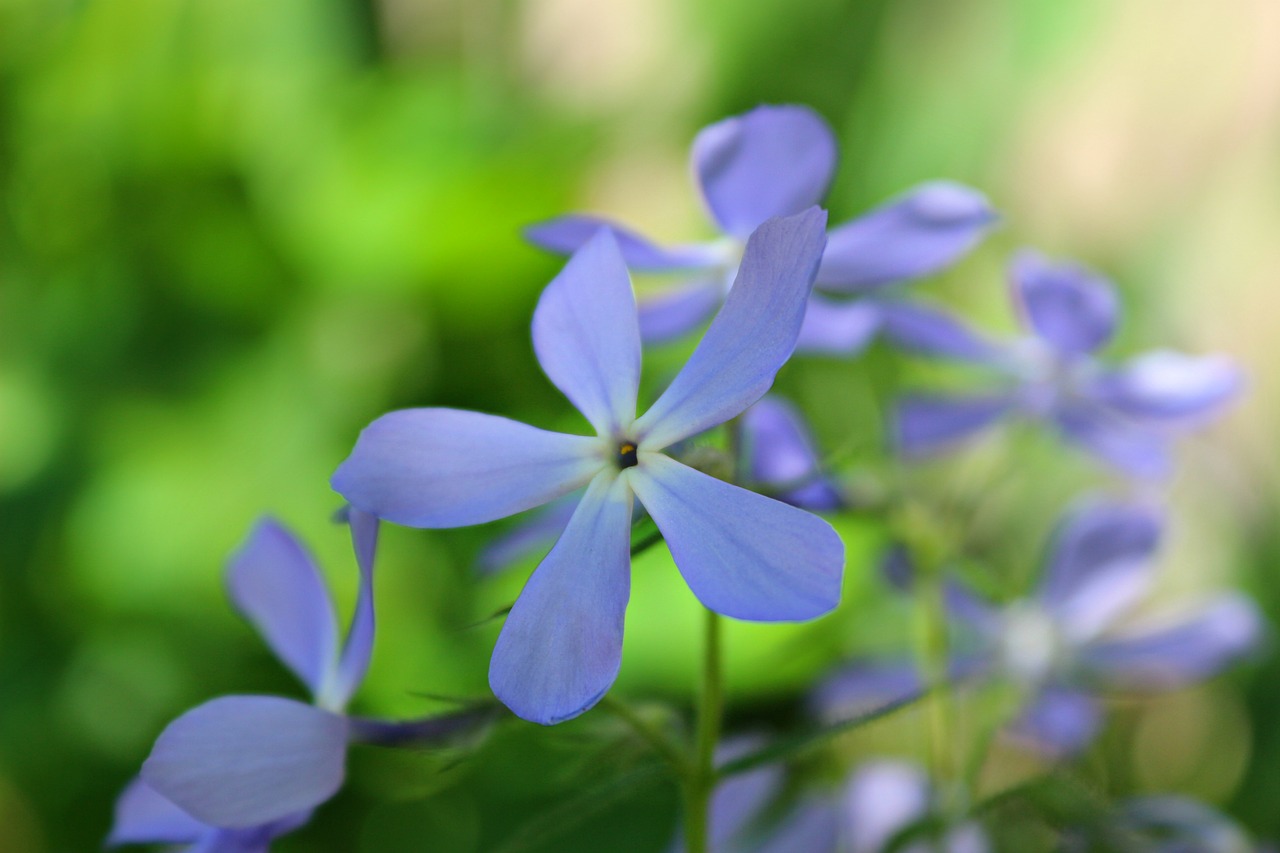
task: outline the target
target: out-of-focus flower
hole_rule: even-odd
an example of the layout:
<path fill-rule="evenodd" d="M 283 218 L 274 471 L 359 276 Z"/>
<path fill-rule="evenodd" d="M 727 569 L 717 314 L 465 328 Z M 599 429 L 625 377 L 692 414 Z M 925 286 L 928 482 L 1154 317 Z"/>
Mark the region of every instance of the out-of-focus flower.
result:
<path fill-rule="evenodd" d="M 793 350 L 823 246 L 825 213 L 815 208 L 791 217 L 767 221 L 750 236 L 733 290 L 686 365 L 645 415 L 635 417 L 641 361 L 640 335 L 632 287 L 615 236 L 605 228 L 579 250 L 541 296 L 533 321 L 534 346 L 542 368 L 596 429 L 593 437 L 552 433 L 490 415 L 440 408 L 403 410 L 382 416 L 363 431 L 350 457 L 335 471 L 333 485 L 351 504 L 395 523 L 434 528 L 480 524 L 538 506 L 584 486 L 586 490 L 557 543 L 534 572 L 506 619 L 492 658 L 489 683 L 500 700 L 524 719 L 548 725 L 582 714 L 602 697 L 617 676 L 629 586 L 632 499 L 638 497 L 657 525 L 691 591 L 712 611 L 757 622 L 814 619 L 839 602 L 844 548 L 836 532 L 819 517 L 720 480 L 675 461 L 663 449 L 732 418 L 762 397 Z"/>
<path fill-rule="evenodd" d="M 746 411 L 742 420 L 742 439 L 746 456 L 748 473 L 754 484 L 769 489 L 781 500 L 799 507 L 816 510 L 838 509 L 844 502 L 837 485 L 823 472 L 811 435 L 800 414 L 791 404 L 776 396 L 766 396 Z"/>
<path fill-rule="evenodd" d="M 691 151 L 692 169 L 709 214 L 723 236 L 711 242 L 662 247 L 610 220 L 580 215 L 565 216 L 529 228 L 525 233 L 532 243 L 566 255 L 584 245 L 601 226 L 614 231 L 628 268 L 635 271 L 689 273 L 689 280 L 638 305 L 642 335 L 649 342 L 685 335 L 711 316 L 734 280 L 748 236 L 768 218 L 792 215 L 823 201 L 836 166 L 836 141 L 827 123 L 815 111 L 801 105 L 765 105 L 706 127 L 696 137 Z M 983 195 L 955 183 L 939 181 L 923 184 L 856 219 L 831 229 L 815 287 L 833 296 L 865 295 L 889 285 L 937 273 L 969 251 L 997 219 Z M 813 297 L 800 337 L 799 348 L 850 354 L 862 349 L 881 328 L 891 325 L 897 302 L 878 297 L 847 300 Z"/>
<path fill-rule="evenodd" d="M 731 776 L 717 785 L 708 808 L 708 848 L 711 853 L 727 853 L 747 848 L 746 842 L 754 825 L 759 822 L 762 812 L 781 790 L 784 780 L 784 769 L 776 763 Z M 762 735 L 734 735 L 722 741 L 716 750 L 715 758 L 718 768 L 764 746 L 767 741 Z M 669 853 L 680 853 L 686 849 L 682 832 L 677 832 L 669 848 Z"/>
<path fill-rule="evenodd" d="M 788 853 L 805 850 L 814 853 L 884 853 L 890 849 L 904 853 L 986 853 L 990 848 L 986 833 L 978 823 L 967 821 L 948 825 L 943 819 L 927 774 L 914 764 L 903 760 L 883 759 L 863 763 L 839 790 L 806 796 L 761 843 L 735 848 L 758 853 Z M 938 828 L 924 825 L 937 821 Z"/>
<path fill-rule="evenodd" d="M 1028 250 L 1015 257 L 1009 269 L 1014 299 L 1028 335 L 1009 344 L 993 345 L 924 306 L 915 306 L 921 316 L 931 314 L 933 327 L 948 330 L 942 335 L 931 332 L 915 341 L 901 334 L 894 341 L 917 352 L 986 366 L 1004 378 L 1000 387 L 978 393 L 947 395 L 911 394 L 898 401 L 894 420 L 897 445 L 907 455 L 929 454 L 970 438 L 1009 415 L 1020 414 L 1050 424 L 1064 439 L 1129 475 L 1156 478 L 1169 473 L 1171 439 L 1215 416 L 1241 389 L 1241 374 L 1232 361 L 1224 356 L 1194 357 L 1163 350 L 1146 353 L 1114 367 L 1101 363 L 1095 356 L 1111 339 L 1118 320 L 1119 305 L 1110 282 L 1078 265 L 1051 262 Z M 946 343 L 966 340 L 974 345 L 957 347 Z"/>
<path fill-rule="evenodd" d="M 1063 849 L 1069 853 L 1083 853 L 1100 849 L 1140 853 L 1261 853 L 1262 849 L 1253 843 L 1242 829 L 1225 815 L 1203 803 L 1183 796 L 1156 795 L 1132 798 L 1119 803 L 1091 827 L 1067 830 L 1063 839 Z"/>
<path fill-rule="evenodd" d="M 1237 593 L 1223 593 L 1191 607 L 1138 618 L 1130 616 L 1151 590 L 1155 577 L 1153 560 L 1163 529 L 1162 515 L 1147 507 L 1101 502 L 1084 506 L 1066 517 L 1057 530 L 1043 578 L 1031 596 L 1002 605 L 986 603 L 955 582 L 947 584 L 946 602 L 963 644 L 952 663 L 953 678 L 1000 678 L 1021 685 L 1029 700 L 1013 731 L 1056 753 L 1077 751 L 1090 743 L 1102 720 L 1098 694 L 1170 690 L 1211 676 L 1258 645 L 1265 628 L 1259 611 L 1247 597 Z M 818 707 L 826 714 L 839 714 L 907 695 L 923 687 L 917 669 L 910 664 L 855 665 L 831 676 L 817 692 Z"/>
<path fill-rule="evenodd" d="M 280 697 L 239 695 L 216 698 L 180 716 L 161 733 L 140 776 L 119 799 L 110 843 L 153 842 L 189 843 L 203 851 L 265 851 L 273 839 L 306 823 L 313 808 L 333 796 L 343 782 L 348 741 L 360 737 L 361 722 L 345 716 L 345 707 L 367 671 L 374 635 L 373 568 L 379 521 L 372 515 L 351 508 L 346 512 L 360 571 L 359 597 L 349 630 L 341 648 L 332 603 L 316 565 L 299 541 L 279 523 L 268 518 L 259 522 L 228 567 L 228 588 L 235 606 L 256 627 L 274 653 L 311 690 L 315 705 Z"/>

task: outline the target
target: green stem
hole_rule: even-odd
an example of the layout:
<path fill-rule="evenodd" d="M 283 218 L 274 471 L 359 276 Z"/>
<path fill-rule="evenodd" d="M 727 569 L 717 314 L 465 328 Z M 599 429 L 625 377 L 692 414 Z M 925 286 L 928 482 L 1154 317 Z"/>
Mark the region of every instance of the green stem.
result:
<path fill-rule="evenodd" d="M 760 767 L 785 761 L 804 755 L 828 743 L 833 739 L 853 730 L 889 716 L 904 708 L 914 705 L 929 694 L 922 692 L 904 697 L 824 727 L 778 739 L 758 751 L 730 761 L 717 769 L 717 778 L 722 779 L 750 771 Z"/>
<path fill-rule="evenodd" d="M 919 504 L 908 504 L 896 520 L 898 534 L 908 549 L 915 571 L 915 592 L 918 599 L 920 650 L 920 662 L 925 683 L 931 694 L 927 699 L 926 720 L 929 768 L 935 784 L 945 791 L 950 791 L 955 781 L 955 742 L 952 729 L 953 709 L 948 682 L 949 664 L 948 622 L 945 598 L 945 564 L 948 558 L 950 537 L 927 507 Z"/>
<path fill-rule="evenodd" d="M 693 762 L 684 781 L 685 809 L 685 833 L 687 853 L 705 853 L 708 849 L 708 814 L 710 798 L 717 781 L 714 760 L 715 749 L 719 738 L 723 705 L 719 615 L 707 609 L 705 619 L 703 680 L 699 699 Z"/>
<path fill-rule="evenodd" d="M 923 658 L 926 680 L 932 694 L 928 699 L 929 754 L 930 766 L 935 782 L 948 787 L 954 780 L 954 739 L 952 729 L 953 709 L 948 682 L 949 648 L 947 630 L 947 620 L 941 572 L 935 570 L 919 580 L 923 598 Z"/>

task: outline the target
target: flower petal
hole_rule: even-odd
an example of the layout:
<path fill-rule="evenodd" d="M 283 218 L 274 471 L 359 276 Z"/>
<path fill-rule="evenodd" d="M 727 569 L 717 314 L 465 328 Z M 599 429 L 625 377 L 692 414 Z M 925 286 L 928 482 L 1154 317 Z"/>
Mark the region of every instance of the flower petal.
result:
<path fill-rule="evenodd" d="M 696 136 L 692 151 L 692 164 L 711 215 L 727 234 L 744 239 L 769 218 L 795 215 L 823 200 L 836 166 L 836 140 L 825 120 L 810 108 L 798 105 L 765 105 L 706 127 Z"/>
<path fill-rule="evenodd" d="M 1014 259 L 1009 269 L 1015 297 L 1031 330 L 1060 354 L 1070 357 L 1082 356 L 1094 352 L 1110 340 L 1118 320 L 1119 304 L 1110 282 L 1082 266 L 1068 263 L 1055 263 L 1032 251 L 1022 251 Z"/>
<path fill-rule="evenodd" d="M 615 436 L 634 420 L 641 361 L 640 335 L 635 300 L 627 270 L 610 231 L 601 231 L 572 256 L 562 271 L 545 289 L 534 313 L 532 331 L 536 357 L 549 378 L 589 420 L 599 435 Z"/>
<path fill-rule="evenodd" d="M 489 673 L 490 686 L 497 697 L 519 717 L 548 726 L 578 716 L 598 702 L 615 680 L 620 666 L 625 611 L 629 596 L 631 494 L 625 479 L 608 469 L 595 477 L 558 542 L 533 574 L 510 611 L 494 650 Z"/>
<path fill-rule="evenodd" d="M 943 602 L 948 616 L 957 622 L 978 633 L 989 633 L 1000 628 L 1000 620 L 998 610 L 955 578 L 945 577 L 942 583 Z M 918 576 L 918 571 L 908 548 L 900 542 L 893 542 L 882 555 L 878 567 L 882 577 L 888 585 L 900 592 L 909 593 L 914 591 Z"/>
<path fill-rule="evenodd" d="M 825 796 L 810 796 L 798 804 L 766 838 L 759 846 L 751 848 L 756 853 L 795 853 L 799 851 L 814 851 L 818 853 L 838 850 L 843 834 L 841 816 L 833 799 Z"/>
<path fill-rule="evenodd" d="M 911 763 L 899 760 L 881 759 L 866 762 L 854 773 L 844 792 L 844 807 L 849 833 L 849 849 L 856 851 L 882 851 L 895 835 L 923 819 L 931 809 L 931 790 L 927 774 Z"/>
<path fill-rule="evenodd" d="M 717 281 L 701 280 L 687 283 L 663 293 L 642 298 L 638 304 L 641 339 L 647 342 L 661 342 L 682 336 L 694 330 L 709 318 L 720 304 L 724 289 L 723 285 Z"/>
<path fill-rule="evenodd" d="M 908 457 L 930 454 L 948 449 L 951 445 L 971 438 L 1009 413 L 1015 407 L 1015 399 L 1009 394 L 995 394 L 983 396 L 931 396 L 911 394 L 899 398 L 894 409 L 893 426 L 896 445 L 899 451 Z"/>
<path fill-rule="evenodd" d="M 141 779 L 135 778 L 116 801 L 113 826 L 106 845 L 158 843 L 193 843 L 213 829 L 194 818 L 156 792 Z"/>
<path fill-rule="evenodd" d="M 1131 798 L 1121 803 L 1116 814 L 1109 822 L 1112 828 L 1134 837 L 1135 842 L 1156 853 L 1275 853 L 1271 845 L 1257 845 L 1228 816 L 1205 804 L 1181 795 L 1149 795 Z"/>
<path fill-rule="evenodd" d="M 1228 594 L 1217 597 L 1189 618 L 1136 630 L 1126 636 L 1095 643 L 1084 652 L 1084 662 L 1118 689 L 1155 689 L 1174 688 L 1208 678 L 1258 646 L 1264 633 L 1264 622 L 1256 605 L 1244 595 Z"/>
<path fill-rule="evenodd" d="M 268 853 L 275 839 L 292 832 L 308 823 L 312 817 L 313 811 L 309 809 L 263 825 L 241 829 L 220 829 L 205 837 L 196 845 L 190 848 L 186 853 Z"/>
<path fill-rule="evenodd" d="M 523 234 L 531 243 L 553 252 L 567 255 L 572 254 L 585 245 L 602 229 L 608 229 L 613 235 L 627 267 L 632 270 L 657 272 L 704 268 L 720 262 L 721 258 L 716 246 L 697 244 L 663 247 L 618 224 L 602 218 L 582 215 L 569 215 L 560 217 L 526 228 Z"/>
<path fill-rule="evenodd" d="M 1087 693 L 1058 686 L 1046 687 L 1012 726 L 1013 734 L 1030 739 L 1038 747 L 1054 754 L 1072 754 L 1084 749 L 1095 737 L 1101 725 L 1102 713 L 1096 701 Z"/>
<path fill-rule="evenodd" d="M 228 696 L 214 699 L 182 715 L 162 732 L 142 769 L 142 778 L 161 795 L 204 823 L 225 828 L 245 828 L 275 821 L 318 805 L 333 796 L 343 783 L 348 728 L 344 718 L 303 703 L 271 696 Z"/>
<path fill-rule="evenodd" d="M 825 520 L 802 510 L 724 482 L 683 465 L 660 453 L 645 453 L 638 466 L 628 472 L 633 489 L 658 526 L 685 581 L 705 607 L 729 617 L 754 621 L 800 621 L 815 618 L 833 609 L 839 602 L 844 561 L 844 543 Z"/>
<path fill-rule="evenodd" d="M 716 786 L 709 808 L 709 839 L 711 850 L 733 849 L 728 847 L 749 825 L 760 817 L 766 806 L 781 789 L 784 779 L 782 767 L 778 765 L 768 765 L 724 779 Z M 715 759 L 717 766 L 722 766 L 762 748 L 767 744 L 765 738 L 757 735 L 739 735 L 724 739 L 716 750 Z"/>
<path fill-rule="evenodd" d="M 760 819 L 769 803 L 781 791 L 784 780 L 784 771 L 780 765 L 772 764 L 725 778 L 716 786 L 708 807 L 708 849 L 720 853 L 741 849 L 747 830 Z M 720 767 L 760 749 L 767 744 L 766 738 L 758 735 L 739 735 L 726 738 L 715 748 L 715 764 Z M 687 849 L 683 831 L 678 831 L 667 849 L 669 853 L 682 853 Z"/>
<path fill-rule="evenodd" d="M 582 492 L 574 492 L 557 499 L 517 522 L 515 526 L 491 540 L 483 547 L 477 558 L 477 570 L 482 574 L 492 574 L 539 550 L 545 555 L 562 533 L 582 497 Z"/>
<path fill-rule="evenodd" d="M 332 487 L 357 508 L 404 526 L 436 528 L 462 526 L 487 522 L 538 506 L 585 484 L 605 464 L 599 439 L 545 431 L 500 417 L 448 408 L 424 408 L 395 411 L 380 417 L 363 430 L 352 452 L 332 476 Z"/>
<path fill-rule="evenodd" d="M 795 506 L 815 510 L 834 509 L 842 504 L 841 496 L 827 477 L 823 474 L 809 433 L 795 408 L 780 398 L 767 395 L 747 410 L 742 419 L 742 440 L 749 460 L 750 474 L 755 482 L 783 490 L 778 498 Z"/>
<path fill-rule="evenodd" d="M 1199 421 L 1214 415 L 1240 392 L 1243 382 L 1240 370 L 1233 360 L 1224 356 L 1198 357 L 1162 350 L 1138 356 L 1119 368 L 1100 377 L 1093 385 L 1094 395 L 1104 403 L 1133 418 L 1177 424 Z"/>
<path fill-rule="evenodd" d="M 373 591 L 373 573 L 380 523 L 376 516 L 351 507 L 347 515 L 360 574 L 357 602 L 338 664 L 333 688 L 320 702 L 327 707 L 343 710 L 364 678 L 370 661 L 375 631 L 375 615 Z"/>
<path fill-rule="evenodd" d="M 1146 428 L 1132 420 L 1090 402 L 1077 402 L 1059 406 L 1050 417 L 1065 439 L 1095 456 L 1101 461 L 1132 477 L 1154 480 L 1168 477 L 1172 468 L 1172 462 L 1169 437 L 1151 428 Z"/>
<path fill-rule="evenodd" d="M 1086 505 L 1067 516 L 1055 533 L 1048 564 L 1038 597 L 1077 641 L 1092 637 L 1137 603 L 1149 589 L 1152 578 L 1153 559 L 1162 537 L 1164 523 L 1162 514 L 1150 507 L 1107 502 Z"/>
<path fill-rule="evenodd" d="M 312 818 L 309 810 L 265 825 L 241 829 L 218 829 L 201 839 L 199 843 L 188 850 L 187 853 L 268 853 L 274 840 L 306 824 Z"/>
<path fill-rule="evenodd" d="M 828 244 L 817 277 L 817 287 L 828 290 L 853 291 L 923 277 L 939 271 L 957 260 L 973 248 L 998 219 L 986 198 L 976 190 L 947 180 L 923 183 L 852 221 L 832 228 L 828 236 Z"/>
<path fill-rule="evenodd" d="M 881 327 L 882 316 L 878 303 L 870 300 L 836 301 L 825 299 L 815 294 L 809 300 L 796 346 L 797 350 L 843 356 L 857 355 L 869 345 Z"/>
<path fill-rule="evenodd" d="M 910 699 L 924 691 L 924 681 L 915 664 L 909 661 L 893 661 L 885 662 L 857 661 L 841 668 L 824 679 L 813 693 L 810 702 L 817 715 L 824 720 L 833 722 L 860 716 L 885 706 Z"/>
<path fill-rule="evenodd" d="M 337 631 L 330 597 L 314 561 L 296 537 L 274 519 L 264 518 L 257 523 L 244 543 L 231 559 L 226 576 L 229 595 L 237 609 L 252 623 L 278 658 L 308 686 L 313 694 L 320 691 L 334 664 L 337 653 Z"/>
<path fill-rule="evenodd" d="M 965 361 L 982 362 L 996 360 L 1003 353 L 997 346 L 945 312 L 924 303 L 885 299 L 880 304 L 883 331 L 886 338 L 899 347 L 920 355 Z"/>
<path fill-rule="evenodd" d="M 742 412 L 766 392 L 795 346 L 824 238 L 825 211 L 815 208 L 793 217 L 771 220 L 760 227 L 748 241 L 738 275 L 725 303 L 683 369 L 652 407 L 635 422 L 635 434 L 643 449 L 657 450 L 718 424 Z"/>

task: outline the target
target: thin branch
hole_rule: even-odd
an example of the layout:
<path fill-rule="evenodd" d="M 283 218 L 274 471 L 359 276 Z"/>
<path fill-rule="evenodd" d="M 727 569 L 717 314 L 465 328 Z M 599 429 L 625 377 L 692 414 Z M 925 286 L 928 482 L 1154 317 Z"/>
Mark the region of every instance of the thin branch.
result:
<path fill-rule="evenodd" d="M 730 762 L 720 768 L 718 774 L 721 778 L 740 774 L 762 766 L 784 760 L 801 754 L 815 748 L 832 739 L 855 729 L 891 715 L 918 702 L 928 694 L 925 690 L 875 708 L 864 714 L 857 715 L 822 728 L 781 739 L 760 750 Z"/>

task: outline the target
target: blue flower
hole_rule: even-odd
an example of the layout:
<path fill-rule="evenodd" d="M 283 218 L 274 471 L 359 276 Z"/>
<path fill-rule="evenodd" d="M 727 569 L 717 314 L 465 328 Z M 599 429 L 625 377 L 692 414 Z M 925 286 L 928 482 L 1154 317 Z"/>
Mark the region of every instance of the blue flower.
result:
<path fill-rule="evenodd" d="M 642 337 L 651 342 L 684 335 L 712 315 L 733 281 L 748 236 L 768 218 L 792 215 L 823 201 L 836 166 L 836 141 L 827 123 L 811 109 L 797 105 L 766 105 L 708 126 L 697 135 L 691 151 L 692 165 L 703 200 L 722 237 L 712 242 L 662 247 L 606 219 L 577 215 L 562 217 L 527 229 L 527 238 L 544 249 L 567 254 L 579 249 L 603 225 L 614 231 L 628 268 L 635 271 L 688 273 L 688 281 L 639 304 Z M 921 185 L 854 220 L 831 229 L 816 281 L 817 288 L 835 296 L 865 296 L 888 285 L 933 274 L 968 252 L 997 219 L 984 197 L 972 189 L 940 180 Z M 896 302 L 878 297 L 842 301 L 814 296 L 797 345 L 802 349 L 851 354 L 861 349 L 888 322 Z"/>
<path fill-rule="evenodd" d="M 806 620 L 828 612 L 839 600 L 844 546 L 829 524 L 816 516 L 716 479 L 673 460 L 663 449 L 736 416 L 762 396 L 792 351 L 824 241 L 825 213 L 817 209 L 762 224 L 749 240 L 733 291 L 687 363 L 646 414 L 635 417 L 642 352 L 635 302 L 622 254 L 613 234 L 604 228 L 572 257 L 541 297 L 532 322 L 535 352 L 549 378 L 585 416 L 597 433 L 592 437 L 549 432 L 495 416 L 442 408 L 411 409 L 386 414 L 367 427 L 333 477 L 333 485 L 352 505 L 401 525 L 438 528 L 484 523 L 537 506 L 585 486 L 585 493 L 555 546 L 534 572 L 506 619 L 492 658 L 489 683 L 500 700 L 524 719 L 551 725 L 592 708 L 615 680 L 620 663 L 624 616 L 629 594 L 629 544 L 633 499 L 637 497 L 657 524 L 685 581 L 705 607 L 735 618 L 762 621 Z"/>
<path fill-rule="evenodd" d="M 351 508 L 347 513 L 360 570 L 359 597 L 349 630 L 340 648 L 333 606 L 316 565 L 297 539 L 273 519 L 260 520 L 228 567 L 228 592 L 237 608 L 258 629 L 275 655 L 310 688 L 315 705 L 275 696 L 234 695 L 216 698 L 180 716 L 162 732 L 140 774 L 119 799 L 110 843 L 156 842 L 187 843 L 202 851 L 266 851 L 272 839 L 306 824 L 312 809 L 333 796 L 343 782 L 348 741 L 361 738 L 362 721 L 345 716 L 345 707 L 367 671 L 374 636 L 373 567 L 379 521 L 370 515 Z"/>
<path fill-rule="evenodd" d="M 1020 685 L 1029 701 L 1012 730 L 1049 751 L 1068 753 L 1087 747 L 1101 724 L 1100 694 L 1168 690 L 1208 678 L 1259 645 L 1264 625 L 1257 607 L 1243 594 L 1223 593 L 1197 605 L 1132 617 L 1155 583 L 1154 558 L 1163 530 L 1162 515 L 1147 507 L 1096 502 L 1079 508 L 1060 523 L 1042 581 L 1031 595 L 1000 606 L 983 601 L 955 582 L 946 588 L 947 607 L 964 643 L 952 663 L 952 677 L 963 679 L 1000 678 Z M 909 695 L 923 687 L 914 665 L 858 663 L 832 676 L 818 691 L 816 703 L 825 713 L 838 715 Z"/>
<path fill-rule="evenodd" d="M 747 457 L 748 472 L 754 484 L 777 495 L 779 499 L 796 506 L 813 510 L 833 510 L 845 505 L 837 483 L 823 473 L 810 433 L 799 412 L 791 404 L 779 397 L 770 395 L 762 399 L 743 415 L 742 441 Z"/>
<path fill-rule="evenodd" d="M 717 784 L 708 807 L 708 849 L 714 853 L 729 853 L 733 851 L 750 849 L 746 841 L 755 825 L 766 808 L 782 789 L 785 778 L 783 767 L 776 762 L 730 776 Z M 717 767 L 721 767 L 767 745 L 767 738 L 759 734 L 740 734 L 725 738 L 716 748 L 715 761 Z M 683 853 L 686 849 L 683 831 L 678 829 L 668 849 L 668 853 Z"/>
<path fill-rule="evenodd" d="M 720 835 L 712 849 L 720 853 L 793 853 L 881 853 L 888 850 L 901 850 L 905 853 L 987 853 L 991 847 L 985 831 L 976 821 L 946 822 L 927 774 L 918 766 L 905 760 L 884 758 L 864 762 L 836 789 L 807 792 L 773 827 L 762 827 L 760 818 L 769 799 L 782 788 L 782 779 L 753 772 L 726 780 L 712 805 L 711 824 L 734 829 L 734 833 Z M 912 834 L 934 821 L 944 824 L 934 836 Z"/>
<path fill-rule="evenodd" d="M 1170 351 L 1151 351 L 1112 368 L 1098 361 L 1095 354 L 1111 340 L 1118 318 L 1118 304 L 1112 284 L 1081 266 L 1054 263 L 1028 250 L 1015 257 L 1010 269 L 1014 299 L 1028 334 L 1008 345 L 991 344 L 926 306 L 914 306 L 921 319 L 916 334 L 893 335 L 895 342 L 916 352 L 984 365 L 1005 378 L 1002 386 L 986 392 L 955 395 L 911 394 L 896 405 L 895 430 L 898 447 L 909 456 L 941 451 L 984 430 L 1010 414 L 1021 414 L 1051 425 L 1066 440 L 1131 476 L 1160 478 L 1169 472 L 1171 439 L 1217 414 L 1239 391 L 1242 377 L 1233 363 L 1223 356 L 1193 357 Z"/>
<path fill-rule="evenodd" d="M 109 846 L 128 844 L 172 844 L 189 845 L 187 849 L 195 853 L 267 853 L 274 839 L 300 828 L 310 820 L 310 810 L 275 821 L 240 829 L 220 828 L 199 821 L 159 794 L 141 779 L 133 780 L 117 800 L 115 807 L 115 824 L 107 842 Z"/>

